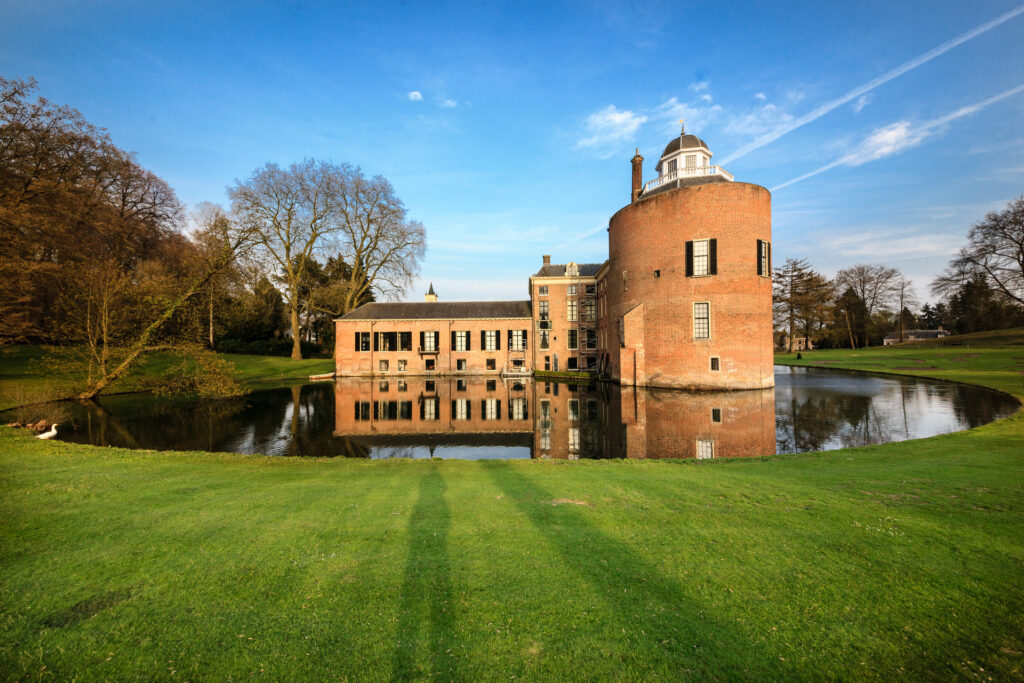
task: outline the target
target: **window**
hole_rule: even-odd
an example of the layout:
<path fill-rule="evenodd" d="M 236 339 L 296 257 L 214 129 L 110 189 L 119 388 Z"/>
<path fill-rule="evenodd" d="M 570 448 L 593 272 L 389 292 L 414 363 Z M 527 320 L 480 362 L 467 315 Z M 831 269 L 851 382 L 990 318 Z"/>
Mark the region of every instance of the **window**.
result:
<path fill-rule="evenodd" d="M 543 451 L 550 451 L 551 445 L 550 428 L 541 430 L 540 449 Z"/>
<path fill-rule="evenodd" d="M 696 168 L 696 155 L 685 155 L 685 168 L 688 170 L 692 170 Z"/>
<path fill-rule="evenodd" d="M 379 371 L 384 372 L 388 371 L 389 367 L 389 361 L 387 360 L 380 360 L 379 363 Z"/>
<path fill-rule="evenodd" d="M 694 339 L 706 339 L 710 338 L 710 305 L 707 301 L 694 303 L 693 333 Z"/>
<path fill-rule="evenodd" d="M 551 358 L 549 355 L 545 355 L 544 358 L 544 367 L 545 371 L 550 371 L 551 369 Z"/>
<path fill-rule="evenodd" d="M 469 338 L 470 334 L 468 331 L 456 331 L 452 333 L 452 349 L 458 351 L 466 351 L 470 350 L 470 342 Z"/>
<path fill-rule="evenodd" d="M 520 351 L 526 350 L 527 334 L 527 330 L 511 330 L 509 338 L 509 349 Z"/>
<path fill-rule="evenodd" d="M 578 302 L 574 300 L 567 300 L 567 312 L 566 319 L 572 322 L 578 320 Z"/>
<path fill-rule="evenodd" d="M 458 359 L 456 362 L 456 369 L 459 371 L 465 371 L 467 368 L 467 359 Z"/>
<path fill-rule="evenodd" d="M 540 349 L 549 349 L 549 340 L 550 332 L 547 330 L 542 330 L 539 332 L 540 338 Z"/>
<path fill-rule="evenodd" d="M 379 391 L 381 392 L 385 392 L 389 391 L 389 382 L 385 380 L 379 382 Z"/>
<path fill-rule="evenodd" d="M 486 362 L 486 369 L 489 370 L 495 370 L 496 368 L 495 359 L 487 359 Z"/>
<path fill-rule="evenodd" d="M 587 356 L 586 359 L 586 370 L 596 370 L 598 366 L 598 360 L 596 356 Z"/>
<path fill-rule="evenodd" d="M 568 402 L 568 419 L 571 421 L 579 421 L 579 399 L 570 399 Z"/>
<path fill-rule="evenodd" d="M 714 443 L 710 440 L 696 440 L 696 459 L 710 459 L 714 457 Z"/>
<path fill-rule="evenodd" d="M 661 273 L 660 270 L 661 269 L 658 269 L 654 270 L 654 277 L 656 278 L 660 278 Z"/>
<path fill-rule="evenodd" d="M 364 402 L 355 402 L 355 421 L 368 421 L 370 418 L 370 402 L 364 400 Z"/>
<path fill-rule="evenodd" d="M 403 351 L 412 351 L 412 332 L 398 332 L 398 350 Z"/>
<path fill-rule="evenodd" d="M 378 401 L 374 403 L 374 419 L 381 420 L 412 420 L 412 401 Z"/>
<path fill-rule="evenodd" d="M 486 383 L 486 390 L 489 391 L 495 391 L 496 389 L 496 380 L 487 380 Z"/>
<path fill-rule="evenodd" d="M 720 361 L 719 357 L 712 357 L 710 360 L 710 367 L 711 371 L 720 371 Z"/>
<path fill-rule="evenodd" d="M 361 352 L 370 351 L 371 348 L 370 343 L 370 332 L 355 332 L 355 350 Z"/>
<path fill-rule="evenodd" d="M 427 371 L 431 371 L 435 370 L 435 360 L 433 359 L 427 359 L 425 362 L 425 368 Z"/>
<path fill-rule="evenodd" d="M 439 419 L 439 412 L 438 408 L 439 400 L 435 397 L 430 397 L 428 398 L 424 398 L 421 403 L 420 414 L 422 420 L 434 421 Z"/>
<path fill-rule="evenodd" d="M 435 383 L 432 379 L 425 382 L 425 392 L 433 392 L 436 390 Z"/>
<path fill-rule="evenodd" d="M 398 347 L 398 332 L 379 332 L 375 334 L 374 345 L 374 350 L 385 351 L 395 351 Z"/>
<path fill-rule="evenodd" d="M 452 417 L 456 420 L 467 420 L 471 419 L 471 407 L 469 399 L 457 399 L 452 401 Z"/>
<path fill-rule="evenodd" d="M 485 420 L 497 420 L 501 419 L 501 404 L 500 400 L 492 398 L 482 399 L 482 418 Z"/>
<path fill-rule="evenodd" d="M 524 420 L 528 419 L 528 406 L 527 399 L 523 398 L 511 398 L 509 406 L 509 418 L 515 420 Z"/>
<path fill-rule="evenodd" d="M 579 451 L 580 447 L 580 429 L 577 427 L 568 428 L 568 450 L 574 453 Z"/>
<path fill-rule="evenodd" d="M 569 357 L 567 360 L 567 370 L 578 370 L 578 359 L 575 357 Z"/>
<path fill-rule="evenodd" d="M 550 401 L 546 400 L 542 400 L 540 403 L 541 409 L 541 420 L 550 420 L 551 416 Z"/>
<path fill-rule="evenodd" d="M 538 287 L 538 296 L 548 296 L 548 287 L 547 285 L 543 285 Z"/>
<path fill-rule="evenodd" d="M 712 422 L 717 423 L 721 423 L 722 420 L 721 415 L 721 408 L 712 408 L 711 413 L 711 418 Z"/>
<path fill-rule="evenodd" d="M 667 167 L 666 173 L 670 174 L 676 172 L 677 168 L 677 159 L 673 159 L 668 162 Z"/>
<path fill-rule="evenodd" d="M 403 372 L 407 370 L 407 360 L 403 359 L 399 359 L 397 362 L 397 367 L 398 371 Z"/>
<path fill-rule="evenodd" d="M 401 392 L 405 392 L 408 390 L 408 386 L 407 381 L 403 380 L 399 380 L 397 383 L 397 391 Z"/>
<path fill-rule="evenodd" d="M 758 239 L 756 244 L 757 250 L 756 254 L 757 262 L 757 274 L 766 277 L 771 277 L 770 248 L 770 243 Z"/>
<path fill-rule="evenodd" d="M 539 304 L 539 320 L 547 320 L 549 315 L 549 301 L 540 301 Z"/>
<path fill-rule="evenodd" d="M 568 335 L 567 348 L 571 350 L 578 349 L 578 330 L 570 329 L 568 331 Z"/>
<path fill-rule="evenodd" d="M 596 300 L 588 300 L 584 302 L 583 311 L 583 320 L 592 322 L 596 320 Z"/>
<path fill-rule="evenodd" d="M 596 294 L 596 285 L 592 284 L 587 284 L 589 285 L 585 285 L 585 293 L 588 295 L 592 295 Z"/>
<path fill-rule="evenodd" d="M 700 276 L 706 275 L 710 274 L 709 267 L 708 240 L 698 240 L 693 242 L 693 276 Z"/>
<path fill-rule="evenodd" d="M 431 352 L 436 352 L 438 349 L 438 342 L 439 334 L 436 330 L 432 332 L 420 332 L 421 348 L 422 351 Z"/>
<path fill-rule="evenodd" d="M 460 379 L 456 381 L 456 391 L 467 391 L 467 381 L 464 379 Z"/>
<path fill-rule="evenodd" d="M 489 330 L 481 333 L 483 338 L 483 349 L 489 351 L 496 351 L 499 347 L 499 331 Z"/>
<path fill-rule="evenodd" d="M 587 350 L 596 350 L 597 346 L 597 335 L 595 330 L 591 329 L 587 329 L 584 333 L 584 341 L 585 343 L 584 348 Z"/>
<path fill-rule="evenodd" d="M 567 295 L 572 296 L 576 296 L 577 294 L 577 285 L 568 285 L 567 288 Z"/>

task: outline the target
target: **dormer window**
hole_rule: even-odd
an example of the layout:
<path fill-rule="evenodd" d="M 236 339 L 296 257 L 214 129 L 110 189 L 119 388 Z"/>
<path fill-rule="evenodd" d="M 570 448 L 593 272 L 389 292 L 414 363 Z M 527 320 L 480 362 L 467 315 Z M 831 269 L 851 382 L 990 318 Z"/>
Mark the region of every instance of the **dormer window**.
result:
<path fill-rule="evenodd" d="M 571 262 L 566 266 L 565 275 L 568 277 L 578 277 L 578 268 L 576 264 Z"/>

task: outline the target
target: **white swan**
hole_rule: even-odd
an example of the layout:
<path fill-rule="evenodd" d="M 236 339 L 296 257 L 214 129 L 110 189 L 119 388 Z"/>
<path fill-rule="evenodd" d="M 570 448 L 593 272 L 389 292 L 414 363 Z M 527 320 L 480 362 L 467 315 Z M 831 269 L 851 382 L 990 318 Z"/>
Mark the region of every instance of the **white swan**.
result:
<path fill-rule="evenodd" d="M 37 438 L 42 439 L 51 439 L 56 436 L 58 423 L 54 423 L 51 427 L 49 431 L 37 435 Z"/>

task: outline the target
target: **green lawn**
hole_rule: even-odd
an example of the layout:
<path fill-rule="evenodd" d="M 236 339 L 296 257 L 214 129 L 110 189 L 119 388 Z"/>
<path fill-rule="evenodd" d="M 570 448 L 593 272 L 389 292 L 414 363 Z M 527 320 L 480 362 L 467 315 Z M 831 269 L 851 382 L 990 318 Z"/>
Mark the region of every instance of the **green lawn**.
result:
<path fill-rule="evenodd" d="M 18 403 L 16 396 L 58 395 L 73 392 L 81 383 L 82 378 L 73 371 L 73 365 L 66 361 L 73 355 L 66 349 L 59 347 L 22 346 L 0 346 L 0 411 Z M 235 354 L 221 354 L 234 366 L 237 379 L 249 383 L 301 378 L 334 370 L 332 359 L 315 359 L 294 361 L 289 358 Z M 149 353 L 123 378 L 113 384 L 107 393 L 134 391 L 145 385 L 147 381 L 173 371 L 181 364 L 181 357 L 168 352 Z"/>
<path fill-rule="evenodd" d="M 1024 666 L 1024 414 L 972 431 L 907 443 L 817 454 L 705 462 L 508 462 L 307 460 L 105 449 L 36 440 L 21 431 L 0 428 L 0 669 L 7 678 L 101 679 L 404 679 L 626 679 L 733 678 L 1022 679 Z M 1002 347 L 970 355 L 944 348 L 808 353 L 800 363 L 902 372 L 984 383 L 1024 397 L 1019 365 L 1024 347 Z"/>

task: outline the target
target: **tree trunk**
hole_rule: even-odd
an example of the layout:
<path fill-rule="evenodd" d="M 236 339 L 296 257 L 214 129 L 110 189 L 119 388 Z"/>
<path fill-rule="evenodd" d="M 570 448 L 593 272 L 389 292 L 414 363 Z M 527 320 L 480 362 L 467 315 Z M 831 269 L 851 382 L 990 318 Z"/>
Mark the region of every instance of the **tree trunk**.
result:
<path fill-rule="evenodd" d="M 209 316 L 208 320 L 209 338 L 209 346 L 212 351 L 214 348 L 214 297 L 213 292 L 211 289 L 209 301 L 209 311 L 208 309 Z"/>
<path fill-rule="evenodd" d="M 290 322 L 292 330 L 293 347 L 292 349 L 291 358 L 297 360 L 302 360 L 300 337 L 298 313 L 297 304 L 293 295 L 290 307 Z"/>
<path fill-rule="evenodd" d="M 848 311 L 844 308 L 844 313 L 846 320 L 851 343 L 851 349 L 855 349 L 857 348 L 854 336 L 852 332 L 852 328 Z"/>

